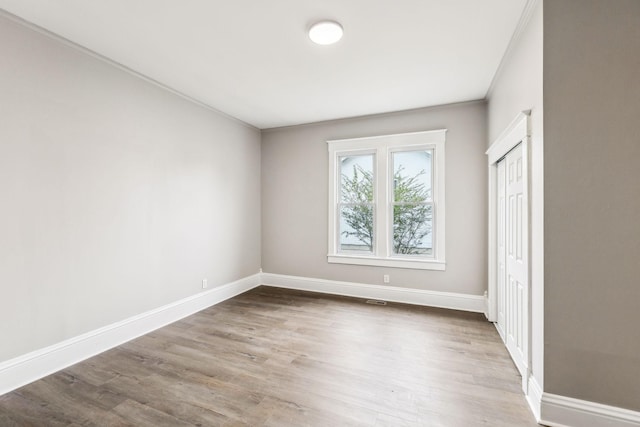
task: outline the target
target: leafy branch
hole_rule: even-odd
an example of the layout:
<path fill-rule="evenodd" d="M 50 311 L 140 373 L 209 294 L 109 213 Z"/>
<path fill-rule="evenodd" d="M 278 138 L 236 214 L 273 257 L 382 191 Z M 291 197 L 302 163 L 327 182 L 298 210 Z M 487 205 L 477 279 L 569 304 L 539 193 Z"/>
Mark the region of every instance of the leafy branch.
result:
<path fill-rule="evenodd" d="M 364 170 L 360 165 L 354 165 L 352 177 L 342 174 L 342 202 L 348 205 L 343 207 L 341 212 L 343 220 L 350 226 L 352 231 L 345 230 L 340 233 L 347 237 L 354 237 L 368 247 L 368 250 L 372 250 L 373 244 L 374 223 L 373 218 L 373 176 L 372 172 Z"/>
<path fill-rule="evenodd" d="M 425 203 L 431 198 L 431 191 L 419 178 L 427 172 L 423 170 L 413 176 L 403 176 L 404 167 L 400 167 L 394 174 L 393 238 L 394 254 L 419 254 L 424 253 L 423 241 L 432 231 L 433 206 Z M 341 232 L 346 238 L 353 237 L 371 250 L 373 246 L 374 227 L 373 212 L 373 173 L 364 169 L 359 165 L 354 165 L 351 176 L 342 173 L 342 196 L 341 203 L 343 203 L 341 214 L 342 218 L 350 228 Z"/>

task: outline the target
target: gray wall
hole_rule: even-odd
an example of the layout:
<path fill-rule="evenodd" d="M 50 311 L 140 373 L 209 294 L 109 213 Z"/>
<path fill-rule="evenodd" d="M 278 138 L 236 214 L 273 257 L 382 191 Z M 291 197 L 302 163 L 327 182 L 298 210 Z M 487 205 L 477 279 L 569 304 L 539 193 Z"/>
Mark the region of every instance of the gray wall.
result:
<path fill-rule="evenodd" d="M 493 143 L 517 115 L 524 110 L 531 110 L 531 143 L 530 147 L 531 199 L 531 299 L 532 320 L 531 331 L 531 365 L 532 373 L 541 387 L 544 386 L 543 370 L 544 326 L 544 218 L 543 115 L 543 2 L 539 0 L 532 11 L 527 24 L 517 41 L 504 59 L 500 70 L 488 95 L 488 118 L 489 144 Z"/>
<path fill-rule="evenodd" d="M 260 132 L 198 106 L 75 49 L 0 17 L 0 338 L 0 362 L 200 292 L 202 278 L 208 278 L 211 287 L 259 272 L 260 264 Z"/>
<path fill-rule="evenodd" d="M 382 284 L 383 274 L 390 274 L 391 286 L 396 286 L 479 295 L 486 290 L 487 171 L 484 153 L 486 145 L 486 106 L 483 101 L 419 110 L 262 131 L 262 264 L 264 272 L 307 277 L 374 284 Z M 446 272 L 331 264 L 327 264 L 328 156 L 326 140 L 397 133 L 448 128 L 445 147 L 446 163 L 446 255 L 447 267 Z"/>
<path fill-rule="evenodd" d="M 545 50 L 544 54 L 545 178 L 545 391 L 553 393 L 640 411 L 640 179 L 640 133 L 637 126 L 640 110 L 640 2 L 636 0 L 564 0 L 545 2 L 544 19 Z"/>

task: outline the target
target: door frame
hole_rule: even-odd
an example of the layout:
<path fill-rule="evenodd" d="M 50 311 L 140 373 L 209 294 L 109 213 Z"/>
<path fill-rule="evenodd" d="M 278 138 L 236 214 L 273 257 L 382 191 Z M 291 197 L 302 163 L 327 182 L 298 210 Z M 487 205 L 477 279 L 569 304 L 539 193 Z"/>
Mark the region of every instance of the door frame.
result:
<path fill-rule="evenodd" d="M 497 252 L 498 248 L 497 235 L 497 181 L 498 177 L 497 168 L 498 161 L 505 157 L 507 153 L 518 145 L 522 144 L 524 191 L 523 197 L 525 205 L 522 210 L 526 216 L 527 242 L 527 256 L 523 259 L 526 263 L 527 274 L 528 306 L 526 319 L 527 323 L 526 328 L 527 351 L 525 363 L 528 371 L 522 377 L 523 387 L 526 393 L 526 385 L 530 374 L 531 358 L 531 265 L 531 233 L 530 210 L 531 203 L 530 194 L 530 153 L 531 137 L 530 110 L 520 112 L 511 123 L 491 145 L 486 152 L 488 163 L 488 274 L 487 307 L 487 319 L 492 322 L 497 322 L 497 307 L 498 303 L 497 282 Z"/>

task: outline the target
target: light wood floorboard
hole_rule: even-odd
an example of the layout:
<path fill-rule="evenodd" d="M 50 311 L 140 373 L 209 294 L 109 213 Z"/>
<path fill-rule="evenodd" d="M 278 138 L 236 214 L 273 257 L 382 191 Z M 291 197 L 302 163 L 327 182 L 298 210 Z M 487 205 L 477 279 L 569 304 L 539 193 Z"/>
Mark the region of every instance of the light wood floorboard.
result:
<path fill-rule="evenodd" d="M 366 304 L 364 300 L 264 287 L 260 287 L 0 397 L 0 426 L 429 426 L 537 426 L 520 389 L 520 378 L 493 326 L 479 314 L 390 303 L 385 306 Z"/>

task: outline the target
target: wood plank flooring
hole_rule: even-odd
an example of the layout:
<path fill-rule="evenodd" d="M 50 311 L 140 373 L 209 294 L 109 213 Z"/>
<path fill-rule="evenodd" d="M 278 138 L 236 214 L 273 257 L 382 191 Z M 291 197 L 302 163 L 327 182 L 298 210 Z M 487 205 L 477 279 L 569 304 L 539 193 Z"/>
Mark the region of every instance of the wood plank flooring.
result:
<path fill-rule="evenodd" d="M 264 287 L 260 287 L 0 397 L 0 426 L 377 426 L 536 426 L 520 388 L 520 378 L 493 326 L 478 314 L 397 304 L 382 306 L 366 304 L 364 300 Z"/>

